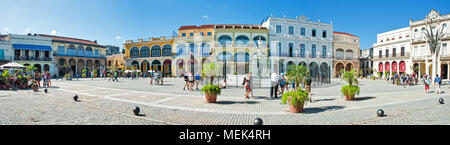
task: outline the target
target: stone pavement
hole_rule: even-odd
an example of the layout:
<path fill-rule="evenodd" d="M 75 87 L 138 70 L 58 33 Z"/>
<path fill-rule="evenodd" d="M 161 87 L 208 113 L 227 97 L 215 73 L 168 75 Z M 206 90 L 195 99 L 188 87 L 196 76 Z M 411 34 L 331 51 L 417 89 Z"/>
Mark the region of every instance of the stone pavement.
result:
<path fill-rule="evenodd" d="M 5 97 L 0 97 L 0 124 L 190 124 L 197 125 L 210 124 L 249 125 L 257 117 L 262 118 L 265 124 L 279 125 L 302 124 L 450 124 L 450 107 L 446 104 L 442 105 L 438 104 L 438 98 L 450 99 L 445 93 L 440 95 L 432 94 L 425 94 L 423 85 L 402 87 L 389 84 L 384 81 L 361 80 L 361 93 L 355 101 L 345 101 L 340 95 L 340 87 L 343 82 L 335 79 L 330 87 L 313 88 L 313 103 L 307 103 L 303 113 L 296 114 L 290 113 L 288 105 L 281 104 L 280 99 L 267 97 L 269 93 L 269 89 L 259 88 L 255 89 L 255 99 L 244 99 L 244 88 L 232 88 L 223 90 L 222 95 L 218 96 L 218 103 L 205 103 L 205 97 L 198 91 L 184 91 L 182 87 L 184 82 L 180 79 L 165 79 L 165 86 L 150 86 L 148 79 L 131 80 L 123 79 L 115 82 L 99 79 L 92 80 L 87 79 L 76 81 L 53 81 L 53 85 L 58 87 L 49 88 L 49 93 L 34 93 L 29 90 L 13 91 L 0 91 L 0 94 L 9 94 Z M 132 109 L 138 105 L 145 116 L 137 117 L 132 115 Z M 376 112 L 379 108 L 383 108 L 388 116 L 381 118 L 376 116 Z M 74 102 L 71 97 L 75 94 L 79 95 L 81 102 Z M 448 92 L 448 86 L 443 86 L 441 91 Z"/>

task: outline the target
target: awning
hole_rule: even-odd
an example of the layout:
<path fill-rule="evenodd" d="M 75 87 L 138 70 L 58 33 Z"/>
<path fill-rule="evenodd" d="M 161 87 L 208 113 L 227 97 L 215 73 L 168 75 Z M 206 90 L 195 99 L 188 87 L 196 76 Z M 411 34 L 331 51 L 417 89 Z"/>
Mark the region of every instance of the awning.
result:
<path fill-rule="evenodd" d="M 13 48 L 15 49 L 28 50 L 32 50 L 47 51 L 52 51 L 52 48 L 50 46 L 36 45 L 19 44 L 18 44 L 13 44 Z"/>

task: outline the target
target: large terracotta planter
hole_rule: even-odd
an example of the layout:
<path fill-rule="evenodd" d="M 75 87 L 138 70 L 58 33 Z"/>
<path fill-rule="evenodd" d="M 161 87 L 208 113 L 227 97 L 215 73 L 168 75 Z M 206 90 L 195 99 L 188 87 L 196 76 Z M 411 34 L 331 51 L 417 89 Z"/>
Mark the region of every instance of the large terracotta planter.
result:
<path fill-rule="evenodd" d="M 352 95 L 348 94 L 349 95 L 345 95 L 345 99 L 348 101 L 352 101 L 354 99 L 355 95 L 356 94 Z"/>
<path fill-rule="evenodd" d="M 217 94 L 212 94 L 214 95 L 205 93 L 206 98 L 206 102 L 209 103 L 216 103 L 217 98 Z"/>
<path fill-rule="evenodd" d="M 293 113 L 299 113 L 303 112 L 303 109 L 304 105 L 300 103 L 297 103 L 296 107 L 295 105 L 294 107 L 291 103 L 291 98 L 289 98 L 288 101 L 288 103 L 290 107 L 290 112 Z"/>

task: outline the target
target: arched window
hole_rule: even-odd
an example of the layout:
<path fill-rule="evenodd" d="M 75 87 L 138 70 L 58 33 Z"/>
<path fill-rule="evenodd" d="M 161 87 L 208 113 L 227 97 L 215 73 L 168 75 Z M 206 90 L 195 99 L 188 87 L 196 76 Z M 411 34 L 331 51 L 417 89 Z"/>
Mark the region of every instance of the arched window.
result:
<path fill-rule="evenodd" d="M 349 50 L 351 49 L 347 50 L 346 51 L 346 59 L 350 59 L 348 60 L 353 59 L 354 56 L 353 51 L 354 50 Z"/>
<path fill-rule="evenodd" d="M 64 46 L 58 46 L 58 54 L 66 54 L 66 51 Z"/>
<path fill-rule="evenodd" d="M 77 56 L 84 56 L 85 52 L 84 48 L 82 46 L 78 46 L 77 51 Z"/>
<path fill-rule="evenodd" d="M 337 50 L 336 48 L 336 59 L 344 59 L 345 55 L 345 53 L 343 49 L 342 48 L 338 48 Z"/>
<path fill-rule="evenodd" d="M 160 57 L 161 55 L 161 47 L 158 45 L 154 45 L 153 47 L 152 45 L 151 52 L 151 57 Z"/>
<path fill-rule="evenodd" d="M 87 47 L 86 50 L 85 54 L 86 52 L 86 56 L 88 56 L 92 57 L 93 55 L 93 49 L 91 47 Z"/>
<path fill-rule="evenodd" d="M 221 35 L 218 39 L 218 41 L 221 46 L 225 46 L 230 44 L 232 42 L 232 38 L 230 36 L 224 35 L 222 37 Z"/>
<path fill-rule="evenodd" d="M 217 58 L 218 61 L 220 62 L 229 61 L 227 62 L 232 61 L 231 58 L 233 57 L 231 52 L 224 52 L 226 51 L 218 53 Z"/>
<path fill-rule="evenodd" d="M 249 62 L 249 54 L 246 52 L 237 52 L 235 55 L 234 61 L 237 62 Z"/>
<path fill-rule="evenodd" d="M 149 57 L 150 55 L 150 50 L 148 46 L 143 46 L 142 48 L 141 46 L 140 53 L 140 57 Z"/>
<path fill-rule="evenodd" d="M 202 56 L 206 57 L 210 55 L 211 51 L 210 45 L 207 43 L 202 43 L 202 47 L 201 45 L 202 49 Z"/>
<path fill-rule="evenodd" d="M 414 32 L 418 32 L 418 29 L 415 29 Z"/>
<path fill-rule="evenodd" d="M 75 46 L 71 44 L 70 46 L 69 44 L 68 50 L 68 54 L 71 55 L 76 55 L 76 47 Z"/>
<path fill-rule="evenodd" d="M 198 54 L 198 48 L 197 44 L 193 43 L 190 43 L 189 46 L 189 55 L 191 55 L 191 54 L 195 56 L 199 55 Z"/>
<path fill-rule="evenodd" d="M 242 36 L 238 36 L 235 41 L 235 45 L 238 46 L 246 46 L 249 40 L 250 39 L 246 36 L 240 35 Z"/>
<path fill-rule="evenodd" d="M 266 38 L 262 36 L 257 36 L 253 38 L 253 40 L 257 47 L 261 45 L 266 45 L 267 43 L 266 42 Z M 258 43 L 262 42 L 261 43 L 261 44 Z"/>
<path fill-rule="evenodd" d="M 133 58 L 138 58 L 139 56 L 139 48 L 135 47 L 132 47 L 130 50 L 130 57 Z"/>
<path fill-rule="evenodd" d="M 162 56 L 172 56 L 172 46 L 170 45 L 164 45 L 162 51 Z"/>
<path fill-rule="evenodd" d="M 178 46 L 177 44 L 177 48 L 176 46 L 177 50 L 176 54 L 177 56 L 182 55 L 186 55 L 185 50 L 186 50 L 186 46 L 183 44 L 179 44 Z"/>

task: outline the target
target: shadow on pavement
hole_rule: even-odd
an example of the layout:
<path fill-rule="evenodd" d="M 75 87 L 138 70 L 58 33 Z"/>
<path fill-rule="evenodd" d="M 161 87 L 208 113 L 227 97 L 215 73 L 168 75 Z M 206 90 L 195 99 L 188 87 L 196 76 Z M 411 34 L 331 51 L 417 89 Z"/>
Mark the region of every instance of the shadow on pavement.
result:
<path fill-rule="evenodd" d="M 369 96 L 365 96 L 367 97 L 356 97 L 352 100 L 355 101 L 363 101 L 373 99 L 377 97 Z"/>
<path fill-rule="evenodd" d="M 217 101 L 216 104 L 228 105 L 235 104 L 257 104 L 260 102 L 254 101 Z"/>
<path fill-rule="evenodd" d="M 314 99 L 311 101 L 315 102 L 328 101 L 332 101 L 336 99 L 337 98 L 332 98 L 328 99 L 320 99 L 314 100 Z"/>
<path fill-rule="evenodd" d="M 318 107 L 308 108 L 304 108 L 303 113 L 308 114 L 321 113 L 319 112 L 330 111 L 343 109 L 346 107 L 342 106 L 326 106 L 322 107 Z"/>

